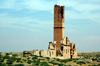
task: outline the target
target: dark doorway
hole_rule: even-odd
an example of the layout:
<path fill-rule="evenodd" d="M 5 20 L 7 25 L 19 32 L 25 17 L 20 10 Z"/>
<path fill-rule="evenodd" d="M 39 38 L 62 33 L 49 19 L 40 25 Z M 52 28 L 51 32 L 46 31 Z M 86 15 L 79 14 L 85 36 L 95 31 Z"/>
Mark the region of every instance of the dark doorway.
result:
<path fill-rule="evenodd" d="M 71 54 L 71 58 L 72 60 L 72 56 Z"/>
<path fill-rule="evenodd" d="M 61 45 L 61 51 L 63 51 L 63 47 Z"/>

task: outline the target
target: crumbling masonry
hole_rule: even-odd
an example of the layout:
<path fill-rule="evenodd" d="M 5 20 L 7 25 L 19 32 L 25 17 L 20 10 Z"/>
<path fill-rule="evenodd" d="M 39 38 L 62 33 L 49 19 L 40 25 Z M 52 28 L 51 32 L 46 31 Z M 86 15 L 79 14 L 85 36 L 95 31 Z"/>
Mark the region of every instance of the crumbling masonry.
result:
<path fill-rule="evenodd" d="M 54 8 L 54 40 L 52 43 L 50 40 L 48 50 L 49 51 L 43 50 L 38 51 L 40 50 L 26 51 L 22 52 L 25 54 L 32 54 L 40 56 L 48 57 L 55 58 L 65 59 L 72 58 L 77 58 L 77 49 L 75 43 L 70 43 L 70 42 L 67 36 L 64 35 L 65 31 L 64 16 L 64 9 L 65 11 L 64 6 L 55 5 Z"/>

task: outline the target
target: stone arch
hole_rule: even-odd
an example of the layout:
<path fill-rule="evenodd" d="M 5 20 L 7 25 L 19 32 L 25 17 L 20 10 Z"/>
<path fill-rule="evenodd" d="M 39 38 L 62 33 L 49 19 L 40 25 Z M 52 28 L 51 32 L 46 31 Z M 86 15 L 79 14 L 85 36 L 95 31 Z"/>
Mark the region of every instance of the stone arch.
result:
<path fill-rule="evenodd" d="M 75 43 L 73 46 L 73 49 L 75 49 Z"/>

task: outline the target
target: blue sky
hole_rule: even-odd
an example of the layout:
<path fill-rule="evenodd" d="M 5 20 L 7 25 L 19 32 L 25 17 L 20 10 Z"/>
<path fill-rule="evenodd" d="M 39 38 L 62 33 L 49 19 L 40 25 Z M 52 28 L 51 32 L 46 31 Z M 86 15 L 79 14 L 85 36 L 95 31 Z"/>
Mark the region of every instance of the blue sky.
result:
<path fill-rule="evenodd" d="M 68 36 L 70 41 L 71 42 L 76 43 L 77 48 L 78 52 L 95 52 L 100 51 L 100 0 L 0 0 L 0 52 L 21 52 L 25 50 L 44 49 L 48 50 L 49 41 L 53 41 L 53 32 L 54 14 L 54 5 L 57 4 L 63 6 L 65 6 L 65 36 Z"/>

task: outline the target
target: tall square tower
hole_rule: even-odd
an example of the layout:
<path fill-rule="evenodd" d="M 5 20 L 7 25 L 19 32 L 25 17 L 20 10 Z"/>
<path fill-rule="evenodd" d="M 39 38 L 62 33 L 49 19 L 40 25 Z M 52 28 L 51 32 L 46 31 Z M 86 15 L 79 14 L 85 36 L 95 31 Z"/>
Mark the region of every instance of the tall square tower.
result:
<path fill-rule="evenodd" d="M 54 7 L 54 41 L 56 41 L 56 51 L 61 49 L 61 42 L 60 41 L 64 39 L 64 35 L 65 31 L 64 28 L 65 30 L 64 25 L 64 6 L 56 5 Z"/>

